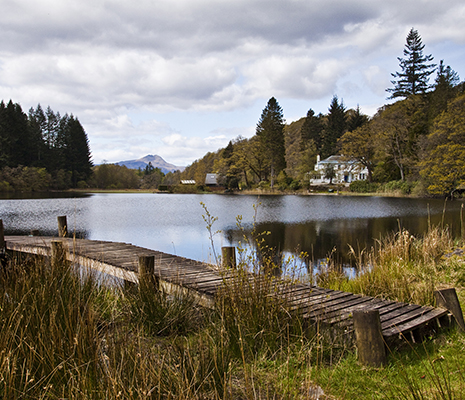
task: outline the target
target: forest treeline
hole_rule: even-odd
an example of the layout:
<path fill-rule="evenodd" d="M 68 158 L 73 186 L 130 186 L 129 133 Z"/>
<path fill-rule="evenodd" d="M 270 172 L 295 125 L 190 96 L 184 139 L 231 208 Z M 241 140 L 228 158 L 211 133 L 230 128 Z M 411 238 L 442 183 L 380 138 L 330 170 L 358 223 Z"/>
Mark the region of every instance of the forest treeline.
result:
<path fill-rule="evenodd" d="M 72 115 L 56 113 L 49 107 L 44 111 L 39 104 L 35 109 L 31 108 L 27 115 L 22 109 L 20 105 L 11 100 L 6 104 L 0 101 L 0 191 L 32 191 L 54 189 L 61 190 L 70 188 L 83 187 L 92 175 L 92 166 L 91 155 L 87 135 L 79 120 Z"/>
<path fill-rule="evenodd" d="M 257 125 L 256 134 L 250 139 L 240 137 L 230 142 L 226 148 L 208 154 L 188 167 L 183 173 L 183 178 L 201 181 L 207 172 L 217 172 L 224 185 L 230 189 L 273 186 L 276 182 L 280 189 L 295 189 L 308 185 L 318 154 L 323 159 L 331 155 L 339 155 L 359 161 L 368 171 L 368 181 L 354 183 L 352 189 L 359 191 L 374 191 L 378 188 L 400 188 L 406 193 L 414 192 L 420 195 L 451 195 L 458 190 L 465 190 L 465 83 L 460 83 L 458 74 L 441 60 L 438 65 L 431 63 L 433 56 L 423 54 L 424 46 L 417 31 L 412 28 L 408 35 L 403 58 L 399 57 L 400 72 L 393 73 L 392 88 L 385 89 L 396 102 L 384 106 L 372 117 L 362 114 L 359 107 L 347 110 L 343 102 L 333 95 L 327 114 L 316 114 L 311 108 L 305 117 L 288 125 L 284 124 L 283 112 L 276 100 L 270 99 Z M 430 84 L 430 74 L 436 76 Z"/>
<path fill-rule="evenodd" d="M 326 114 L 317 114 L 310 107 L 306 116 L 286 125 L 283 110 L 274 96 L 269 100 L 258 121 L 255 134 L 252 138 L 237 137 L 224 148 L 208 153 L 181 172 L 164 173 L 150 164 L 143 170 L 130 170 L 123 166 L 108 164 L 93 166 L 87 136 L 78 119 L 68 114 L 62 116 L 48 108 L 44 111 L 40 105 L 24 114 L 20 104 L 0 102 L 0 191 L 30 191 L 75 188 L 124 189 L 159 189 L 175 191 L 203 190 L 207 173 L 217 174 L 219 184 L 229 190 L 255 189 L 295 190 L 308 187 L 318 155 L 323 159 L 331 155 L 341 155 L 349 159 L 354 159 L 367 168 L 368 180 L 353 183 L 351 189 L 355 191 L 377 191 L 380 187 L 398 189 L 420 195 L 450 196 L 459 191 L 465 191 L 465 83 L 460 81 L 456 72 L 442 60 L 436 66 L 432 56 L 423 54 L 424 46 L 417 31 L 412 28 L 408 34 L 403 56 L 398 58 L 400 71 L 393 73 L 392 87 L 386 89 L 394 102 L 381 107 L 373 117 L 362 114 L 359 107 L 347 109 L 342 99 L 333 96 Z M 196 180 L 196 188 L 180 185 L 181 180 Z"/>

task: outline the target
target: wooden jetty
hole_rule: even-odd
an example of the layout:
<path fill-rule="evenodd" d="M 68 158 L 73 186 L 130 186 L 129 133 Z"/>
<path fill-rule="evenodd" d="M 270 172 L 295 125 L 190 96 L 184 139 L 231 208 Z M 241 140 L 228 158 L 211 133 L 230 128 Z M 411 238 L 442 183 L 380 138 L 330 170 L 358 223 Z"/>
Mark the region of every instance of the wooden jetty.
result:
<path fill-rule="evenodd" d="M 209 307 L 213 304 L 216 293 L 228 279 L 234 279 L 234 274 L 222 271 L 209 264 L 140 247 L 125 243 L 80 239 L 27 236 L 5 236 L 4 240 L 7 250 L 45 256 L 51 256 L 53 242 L 59 240 L 67 248 L 66 255 L 67 259 L 74 263 L 96 269 L 112 276 L 132 282 L 139 283 L 138 264 L 140 257 L 153 256 L 155 274 L 159 282 L 165 289 L 170 290 L 176 287 L 196 294 L 201 305 Z M 292 309 L 312 322 L 348 333 L 354 332 L 353 315 L 359 311 L 370 310 L 378 310 L 383 339 L 387 343 L 391 343 L 399 338 L 419 341 L 425 331 L 435 331 L 451 323 L 450 311 L 445 308 L 434 308 L 391 301 L 339 291 L 325 289 L 305 283 L 294 283 L 290 285 L 282 285 L 282 290 L 276 292 L 286 296 Z"/>

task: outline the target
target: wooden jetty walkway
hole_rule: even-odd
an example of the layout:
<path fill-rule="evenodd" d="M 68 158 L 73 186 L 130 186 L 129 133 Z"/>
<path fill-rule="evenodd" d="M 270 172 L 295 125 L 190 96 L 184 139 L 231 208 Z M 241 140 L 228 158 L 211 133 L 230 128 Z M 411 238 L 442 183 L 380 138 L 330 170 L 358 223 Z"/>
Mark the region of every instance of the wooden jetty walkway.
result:
<path fill-rule="evenodd" d="M 5 236 L 6 248 L 11 251 L 47 256 L 51 255 L 52 241 L 61 240 L 67 249 L 67 259 L 78 264 L 90 267 L 114 276 L 134 283 L 138 283 L 138 261 L 140 256 L 153 256 L 155 273 L 161 285 L 170 291 L 174 286 L 197 294 L 200 304 L 208 307 L 212 305 L 216 293 L 228 279 L 234 279 L 234 274 L 219 270 L 212 265 L 124 243 L 81 239 L 28 236 Z M 358 310 L 378 310 L 381 325 L 382 335 L 387 344 L 401 337 L 418 342 L 425 331 L 436 331 L 451 322 L 450 312 L 445 308 L 434 308 L 391 301 L 339 291 L 325 289 L 305 283 L 295 283 L 291 285 L 282 285 L 281 295 L 286 295 L 293 310 L 311 321 L 327 327 L 337 328 L 349 333 L 353 331 L 353 314 Z"/>

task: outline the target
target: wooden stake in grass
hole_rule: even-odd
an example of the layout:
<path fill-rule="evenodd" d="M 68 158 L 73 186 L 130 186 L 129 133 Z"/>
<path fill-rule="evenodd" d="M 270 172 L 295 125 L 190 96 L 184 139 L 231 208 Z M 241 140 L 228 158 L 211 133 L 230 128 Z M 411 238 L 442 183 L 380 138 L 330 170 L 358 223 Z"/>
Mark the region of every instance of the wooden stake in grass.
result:
<path fill-rule="evenodd" d="M 381 327 L 379 311 L 377 310 L 360 310 L 358 311 L 354 311 L 353 316 L 354 327 L 359 361 L 362 365 L 376 367 L 380 367 L 387 363 L 386 352 Z"/>
<path fill-rule="evenodd" d="M 465 333 L 465 324 L 462 311 L 457 295 L 455 288 L 449 288 L 447 289 L 439 290 L 434 292 L 436 300 L 437 306 L 444 308 L 450 311 L 454 317 L 458 324 L 460 329 Z"/>
<path fill-rule="evenodd" d="M 57 217 L 58 225 L 58 236 L 61 237 L 66 237 L 67 235 L 67 217 L 65 216 L 59 216 Z"/>
<path fill-rule="evenodd" d="M 222 247 L 222 264 L 224 268 L 231 268 L 235 269 L 236 267 L 236 256 L 235 247 L 231 246 L 224 246 L 226 247 Z"/>
<path fill-rule="evenodd" d="M 61 265 L 65 262 L 66 258 L 66 254 L 65 247 L 62 241 L 54 240 L 52 241 L 51 242 L 51 260 L 52 266 L 57 266 Z"/>
<path fill-rule="evenodd" d="M 139 256 L 138 262 L 139 284 L 142 289 L 149 289 L 149 290 L 153 289 L 158 290 L 159 288 L 159 283 L 157 278 L 155 275 L 155 269 L 154 256 Z"/>
<path fill-rule="evenodd" d="M 3 254 L 5 250 L 6 246 L 5 240 L 4 237 L 4 231 L 3 222 L 1 218 L 0 220 L 0 254 Z"/>
<path fill-rule="evenodd" d="M 6 243 L 4 237 L 4 233 L 3 222 L 1 218 L 0 221 L 0 269 L 4 264 L 6 256 Z"/>

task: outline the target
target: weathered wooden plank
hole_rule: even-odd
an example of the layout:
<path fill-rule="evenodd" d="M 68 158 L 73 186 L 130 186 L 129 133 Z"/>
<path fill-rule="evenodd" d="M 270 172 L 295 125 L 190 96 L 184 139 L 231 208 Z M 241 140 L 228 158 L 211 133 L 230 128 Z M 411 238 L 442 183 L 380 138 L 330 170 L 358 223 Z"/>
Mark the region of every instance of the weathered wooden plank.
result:
<path fill-rule="evenodd" d="M 116 277 L 138 283 L 137 270 L 139 256 L 153 256 L 155 265 L 154 270 L 162 286 L 171 290 L 186 290 L 192 293 L 197 293 L 201 303 L 212 307 L 214 295 L 226 284 L 234 290 L 245 284 L 252 288 L 262 288 L 262 277 L 251 274 L 239 278 L 231 271 L 220 271 L 213 265 L 124 243 L 68 238 L 60 238 L 68 250 L 67 259 L 81 265 L 88 266 Z M 379 311 L 383 337 L 389 338 L 402 333 L 407 333 L 427 324 L 448 314 L 446 310 L 383 300 L 340 291 L 324 289 L 307 283 L 286 281 L 277 279 L 270 288 L 270 296 L 277 296 L 288 302 L 292 310 L 310 319 L 332 326 L 336 326 L 349 332 L 353 329 L 352 312 L 367 309 Z M 56 239 L 49 237 L 33 236 L 5 236 L 5 242 L 8 249 L 16 251 L 46 256 L 50 256 L 51 241 Z M 267 282 L 264 288 L 269 287 Z"/>
<path fill-rule="evenodd" d="M 345 292 L 335 293 L 327 293 L 323 292 L 323 293 L 320 292 L 313 295 L 310 294 L 309 296 L 303 297 L 296 301 L 290 301 L 291 309 L 301 308 L 301 309 L 305 308 L 309 308 L 321 306 L 328 302 L 342 298 L 348 298 L 354 296 L 353 294 Z"/>
<path fill-rule="evenodd" d="M 331 318 L 339 312 L 348 310 L 352 311 L 352 307 L 360 305 L 365 305 L 373 300 L 368 297 L 358 297 L 352 299 L 348 301 L 335 303 L 327 305 L 315 311 L 311 310 L 306 314 L 307 317 L 313 319 L 318 319 L 319 321 L 323 321 Z"/>
<path fill-rule="evenodd" d="M 444 309 L 440 308 L 431 309 L 421 314 L 414 319 L 407 322 L 383 329 L 383 336 L 390 337 L 402 333 L 404 334 L 425 325 L 442 316 L 447 315 L 448 311 Z"/>
<path fill-rule="evenodd" d="M 411 305 L 409 304 L 391 311 L 386 313 L 382 313 L 380 316 L 381 320 L 381 323 L 383 327 L 387 326 L 388 325 L 385 325 L 390 323 L 390 321 L 394 321 L 398 319 L 401 321 L 402 320 L 402 316 L 416 310 L 421 310 L 422 307 L 417 305 Z"/>
<path fill-rule="evenodd" d="M 344 321 L 353 317 L 353 312 L 357 310 L 366 309 L 379 310 L 382 305 L 386 302 L 384 300 L 367 297 L 368 301 L 360 303 L 354 304 L 348 307 L 330 312 L 324 315 L 324 319 L 323 317 L 320 321 L 330 325 L 338 324 L 342 325 Z"/>
<path fill-rule="evenodd" d="M 402 325 L 410 321 L 420 317 L 432 310 L 432 308 L 426 307 L 419 307 L 408 312 L 404 312 L 396 317 L 382 322 L 382 329 L 393 328 L 391 327 Z M 402 310 L 408 309 L 405 306 Z"/>

